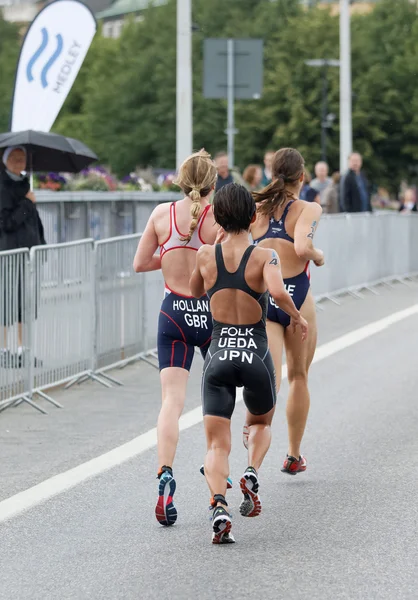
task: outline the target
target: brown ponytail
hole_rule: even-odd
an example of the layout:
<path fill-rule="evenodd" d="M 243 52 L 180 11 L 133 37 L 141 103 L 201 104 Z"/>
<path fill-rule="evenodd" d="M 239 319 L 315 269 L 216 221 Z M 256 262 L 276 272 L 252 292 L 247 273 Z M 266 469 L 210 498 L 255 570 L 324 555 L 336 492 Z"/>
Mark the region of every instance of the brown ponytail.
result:
<path fill-rule="evenodd" d="M 293 196 L 293 192 L 290 188 L 294 189 L 295 186 L 304 172 L 304 159 L 297 150 L 289 148 L 284 148 L 275 153 L 272 167 L 273 180 L 267 187 L 260 191 L 253 193 L 254 200 L 258 203 L 262 203 L 258 208 L 258 212 L 263 215 L 273 216 L 276 209 L 282 206 Z"/>
<path fill-rule="evenodd" d="M 203 150 L 194 154 L 184 161 L 179 170 L 179 174 L 175 182 L 192 201 L 191 210 L 192 219 L 188 235 L 181 238 L 181 240 L 187 243 L 190 241 L 197 226 L 201 212 L 201 198 L 207 196 L 216 184 L 217 174 L 216 168 L 209 154 Z"/>

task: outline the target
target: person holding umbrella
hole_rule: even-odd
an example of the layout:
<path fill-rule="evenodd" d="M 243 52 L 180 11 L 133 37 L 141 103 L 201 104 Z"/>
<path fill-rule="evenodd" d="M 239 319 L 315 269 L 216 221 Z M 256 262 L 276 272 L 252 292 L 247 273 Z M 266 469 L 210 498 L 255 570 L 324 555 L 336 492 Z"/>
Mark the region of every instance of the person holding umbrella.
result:
<path fill-rule="evenodd" d="M 3 163 L 5 170 L 0 173 L 0 251 L 31 247 L 46 244 L 43 226 L 36 207 L 36 200 L 27 177 L 21 173 L 28 170 L 32 176 L 33 172 L 49 171 L 78 173 L 98 159 L 97 155 L 81 141 L 49 132 L 28 130 L 19 132 L 8 132 L 0 134 L 0 155 L 3 150 Z M 12 290 L 7 282 L 8 278 L 0 279 L 1 293 L 6 295 L 6 303 L 0 296 L 0 307 L 4 304 L 6 310 L 0 310 L 0 319 L 4 328 L 3 341 L 3 351 L 1 351 L 2 341 L 0 336 L 0 367 L 21 367 L 23 363 L 22 337 L 23 299 L 23 267 L 17 276 L 13 273 L 13 280 L 17 282 Z M 18 347 L 17 356 L 11 356 L 7 348 L 7 327 L 12 325 L 18 320 Z M 34 359 L 35 366 L 41 366 L 40 360 Z M 35 291 L 35 318 L 37 296 Z M 6 309 L 12 306 L 12 311 Z"/>
<path fill-rule="evenodd" d="M 30 188 L 29 179 L 22 173 L 26 170 L 27 154 L 25 147 L 21 146 L 10 146 L 3 152 L 3 164 L 5 168 L 0 173 L 0 251 L 6 251 L 21 248 L 30 248 L 34 246 L 46 244 L 43 226 L 36 207 L 36 199 Z M 23 350 L 22 341 L 22 288 L 23 275 L 20 271 L 13 285 L 13 289 L 4 288 L 4 292 L 7 296 L 12 307 L 12 311 L 2 311 L 10 314 L 2 314 L 3 328 L 3 349 L 0 348 L 0 366 L 6 367 L 11 366 L 21 367 Z M 7 327 L 12 325 L 10 312 L 18 321 L 18 342 L 17 357 L 12 360 L 7 349 Z M 5 307 L 9 303 L 5 302 Z"/>

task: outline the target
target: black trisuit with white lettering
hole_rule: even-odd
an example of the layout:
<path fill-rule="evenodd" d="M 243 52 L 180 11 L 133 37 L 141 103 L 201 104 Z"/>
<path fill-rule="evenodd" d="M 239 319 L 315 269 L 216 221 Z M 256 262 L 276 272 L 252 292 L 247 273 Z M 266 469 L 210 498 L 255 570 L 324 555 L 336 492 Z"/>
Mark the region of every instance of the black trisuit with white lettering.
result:
<path fill-rule="evenodd" d="M 231 325 L 220 323 L 213 319 L 212 340 L 205 361 L 202 385 L 203 414 L 222 417 L 230 419 L 235 405 L 236 387 L 244 387 L 243 397 L 250 414 L 261 415 L 268 413 L 274 406 L 276 401 L 274 365 L 268 348 L 266 329 L 266 320 L 268 293 L 259 294 L 249 287 L 245 279 L 245 268 L 255 247 L 251 246 L 246 249 L 236 273 L 226 271 L 221 244 L 215 246 L 215 252 L 218 275 L 215 284 L 207 293 L 210 298 L 217 292 L 223 289 L 238 289 L 248 294 L 259 302 L 262 312 L 262 319 L 255 325 Z"/>

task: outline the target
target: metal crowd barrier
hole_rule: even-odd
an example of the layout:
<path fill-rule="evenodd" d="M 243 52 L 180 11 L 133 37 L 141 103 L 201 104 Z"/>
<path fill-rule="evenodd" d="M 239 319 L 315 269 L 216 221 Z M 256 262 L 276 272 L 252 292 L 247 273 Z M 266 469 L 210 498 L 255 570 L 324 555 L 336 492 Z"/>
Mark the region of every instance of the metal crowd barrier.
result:
<path fill-rule="evenodd" d="M 95 372 L 104 378 L 107 370 L 117 366 L 125 366 L 137 358 L 150 362 L 148 357 L 155 357 L 155 352 L 148 349 L 156 347 L 156 326 L 163 294 L 163 281 L 161 272 L 134 273 L 132 267 L 133 258 L 141 235 L 132 235 L 96 242 L 96 249 L 96 331 Z"/>
<path fill-rule="evenodd" d="M 96 288 L 95 292 L 96 304 L 95 370 L 99 372 L 112 367 L 122 365 L 138 357 L 146 350 L 144 337 L 145 323 L 144 289 L 144 274 L 134 274 L 132 267 L 133 258 L 141 235 L 133 235 L 97 242 L 96 247 L 96 265 L 95 272 Z"/>
<path fill-rule="evenodd" d="M 95 325 L 94 282 L 94 245 L 92 239 L 79 242 L 31 248 L 31 257 L 32 337 L 32 348 L 33 354 L 31 380 L 33 384 L 33 394 L 38 394 L 56 405 L 55 401 L 42 391 L 60 385 L 93 371 L 93 344 Z"/>
<path fill-rule="evenodd" d="M 392 212 L 375 214 L 344 214 L 324 216 L 321 220 L 315 239 L 315 245 L 323 250 L 325 255 L 325 266 L 312 270 L 312 290 L 317 301 L 328 299 L 338 304 L 338 296 L 348 293 L 361 298 L 361 291 L 367 289 L 377 294 L 376 285 L 397 280 L 405 281 L 410 274 L 418 273 L 418 215 L 404 215 Z"/>
<path fill-rule="evenodd" d="M 27 292 L 29 275 L 29 250 L 14 250 L 9 252 L 0 252 L 0 336 L 0 411 L 4 409 L 18 401 L 24 401 L 32 404 L 31 395 L 32 386 L 30 376 L 30 362 L 27 350 L 30 345 L 30 313 L 28 308 L 29 300 Z"/>
<path fill-rule="evenodd" d="M 163 280 L 161 272 L 135 274 L 131 266 L 140 235 L 130 235 L 94 243 L 93 239 L 33 248 L 0 253 L 0 309 L 2 338 L 0 346 L 5 348 L 0 354 L 0 411 L 25 401 L 45 414 L 44 409 L 33 401 L 37 394 L 55 406 L 62 407 L 49 394 L 50 389 L 64 384 L 68 387 L 89 378 L 107 387 L 122 384 L 105 372 L 114 367 L 122 367 L 135 360 L 142 359 L 155 366 L 156 352 L 148 349 L 156 347 L 158 316 L 163 295 Z M 377 293 L 376 284 L 399 280 L 408 283 L 407 278 L 418 273 L 418 215 L 377 214 L 325 215 L 316 234 L 315 245 L 325 251 L 325 267 L 312 270 L 312 289 L 317 300 L 329 299 L 338 303 L 339 294 L 349 293 L 359 297 L 364 288 Z"/>
<path fill-rule="evenodd" d="M 55 192 L 40 190 L 36 190 L 37 207 L 45 229 L 45 239 L 51 244 L 69 242 L 87 238 L 91 238 L 96 241 L 143 231 L 150 215 L 154 208 L 160 204 L 181 198 L 181 194 L 166 192 L 95 192 L 91 191 L 79 192 Z"/>

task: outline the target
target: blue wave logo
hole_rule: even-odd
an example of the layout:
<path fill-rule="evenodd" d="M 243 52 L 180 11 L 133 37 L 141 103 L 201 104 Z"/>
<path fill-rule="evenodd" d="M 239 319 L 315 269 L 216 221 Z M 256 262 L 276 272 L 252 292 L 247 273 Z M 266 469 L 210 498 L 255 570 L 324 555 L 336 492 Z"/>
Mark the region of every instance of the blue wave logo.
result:
<path fill-rule="evenodd" d="M 56 47 L 53 53 L 47 61 L 41 72 L 41 84 L 43 88 L 47 88 L 49 84 L 48 83 L 47 77 L 50 70 L 61 54 L 63 50 L 63 38 L 61 34 L 56 34 Z M 34 67 L 37 62 L 46 49 L 49 43 L 49 35 L 46 28 L 41 28 L 42 39 L 41 44 L 27 64 L 26 74 L 29 82 L 34 81 L 33 70 Z"/>

